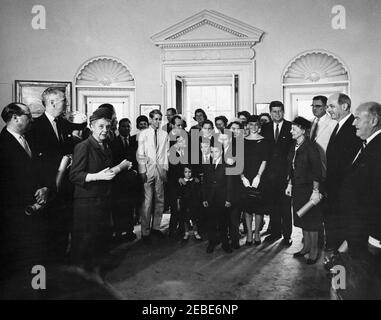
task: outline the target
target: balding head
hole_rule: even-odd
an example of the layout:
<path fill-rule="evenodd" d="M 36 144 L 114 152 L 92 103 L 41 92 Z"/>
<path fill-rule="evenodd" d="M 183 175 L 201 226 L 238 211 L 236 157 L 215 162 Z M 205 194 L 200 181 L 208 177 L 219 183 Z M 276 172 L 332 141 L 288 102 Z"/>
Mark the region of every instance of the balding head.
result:
<path fill-rule="evenodd" d="M 332 95 L 328 98 L 327 105 L 328 106 L 327 111 L 330 115 L 333 120 L 339 121 L 346 117 L 350 112 L 351 105 L 351 101 L 350 97 L 345 94 L 341 93 L 337 93 Z"/>
<path fill-rule="evenodd" d="M 381 104 L 374 102 L 367 102 L 360 105 L 357 109 L 355 113 L 355 119 L 353 124 L 356 128 L 356 135 L 363 140 L 365 140 L 371 136 L 375 132 L 381 130 Z"/>

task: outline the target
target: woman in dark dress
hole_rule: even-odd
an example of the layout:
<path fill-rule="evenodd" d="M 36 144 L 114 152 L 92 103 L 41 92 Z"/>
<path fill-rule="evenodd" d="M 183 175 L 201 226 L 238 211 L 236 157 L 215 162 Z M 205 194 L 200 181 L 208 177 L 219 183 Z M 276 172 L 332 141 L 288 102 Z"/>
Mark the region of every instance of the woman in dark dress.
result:
<path fill-rule="evenodd" d="M 306 203 L 312 200 L 316 203 L 320 201 L 322 196 L 319 191 L 319 187 L 322 176 L 322 166 L 317 145 L 308 138 L 308 134 L 311 124 L 309 121 L 301 117 L 297 117 L 293 122 L 291 131 L 292 137 L 295 141 L 290 150 L 288 158 L 289 170 L 289 183 L 285 194 L 292 197 L 294 217 L 294 226 L 302 228 L 304 241 L 302 250 L 294 254 L 294 257 L 302 257 L 308 253 L 307 264 L 312 264 L 316 263 L 318 256 L 318 232 L 321 228 L 322 224 L 322 215 L 320 203 L 314 206 L 301 217 L 296 214 Z"/>
<path fill-rule="evenodd" d="M 102 282 L 100 275 L 100 268 L 109 248 L 111 229 L 110 217 L 111 215 L 111 191 L 112 185 L 111 181 L 115 176 L 115 172 L 109 169 L 113 163 L 111 150 L 106 142 L 110 128 L 111 120 L 102 109 L 97 109 L 90 118 L 90 127 L 92 131 L 92 135 L 86 140 L 78 144 L 74 150 L 72 168 L 70 174 L 70 180 L 75 184 L 74 201 L 74 215 L 72 239 L 72 261 L 75 266 L 77 272 L 89 278 Z"/>
<path fill-rule="evenodd" d="M 263 176 L 266 166 L 266 162 L 268 158 L 269 148 L 268 142 L 259 133 L 260 128 L 259 117 L 255 115 L 249 117 L 248 122 L 249 134 L 245 137 L 244 144 L 244 170 L 241 179 L 246 191 L 244 207 L 247 235 L 246 245 L 251 245 L 253 242 L 253 233 L 252 226 L 253 214 L 255 214 L 254 244 L 258 246 L 261 242 L 260 235 L 260 230 L 262 226 L 264 212 L 265 210 L 264 201 L 265 197 L 264 192 L 264 185 Z M 252 195 L 257 191 L 261 193 L 261 199 Z"/>

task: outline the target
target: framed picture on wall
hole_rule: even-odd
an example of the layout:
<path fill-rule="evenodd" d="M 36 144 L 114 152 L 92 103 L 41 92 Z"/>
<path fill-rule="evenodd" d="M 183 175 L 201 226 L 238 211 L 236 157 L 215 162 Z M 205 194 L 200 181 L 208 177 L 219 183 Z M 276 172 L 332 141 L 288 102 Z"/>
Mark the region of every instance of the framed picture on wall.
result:
<path fill-rule="evenodd" d="M 45 111 L 45 107 L 43 105 L 41 96 L 45 89 L 52 87 L 56 87 L 65 94 L 66 102 L 66 110 L 71 112 L 72 90 L 72 83 L 63 81 L 39 81 L 19 80 L 15 80 L 15 101 L 23 103 L 27 105 L 30 109 L 33 117 L 38 117 Z"/>
<path fill-rule="evenodd" d="M 157 109 L 161 110 L 161 105 L 159 104 L 140 104 L 140 115 L 144 115 L 148 117 L 149 119 L 149 114 L 152 110 Z"/>
<path fill-rule="evenodd" d="M 257 115 L 260 115 L 262 113 L 269 113 L 269 105 L 271 104 L 267 103 L 256 103 L 255 106 L 255 111 Z"/>

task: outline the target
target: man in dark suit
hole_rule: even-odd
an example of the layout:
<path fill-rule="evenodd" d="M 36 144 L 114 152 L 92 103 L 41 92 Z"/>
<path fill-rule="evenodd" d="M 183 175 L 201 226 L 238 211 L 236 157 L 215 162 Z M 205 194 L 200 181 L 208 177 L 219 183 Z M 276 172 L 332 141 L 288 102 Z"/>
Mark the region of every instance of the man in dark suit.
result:
<path fill-rule="evenodd" d="M 351 105 L 351 100 L 346 94 L 332 94 L 329 98 L 327 103 L 328 107 L 327 111 L 334 120 L 338 121 L 328 143 L 326 155 L 327 157 L 327 169 L 326 182 L 328 206 L 327 215 L 324 220 L 325 221 L 326 243 L 326 250 L 331 253 L 333 250 L 337 250 L 340 245 L 344 240 L 342 232 L 342 224 L 344 217 L 340 217 L 338 205 L 338 193 L 341 188 L 345 171 L 351 163 L 359 149 L 361 145 L 361 141 L 356 135 L 356 130 L 352 125 L 354 118 L 350 111 Z"/>
<path fill-rule="evenodd" d="M 374 102 L 368 102 L 361 105 L 356 109 L 353 123 L 356 134 L 362 141 L 362 145 L 353 158 L 349 167 L 345 171 L 339 194 L 338 200 L 340 209 L 345 218 L 343 222 L 343 236 L 348 242 L 348 255 L 351 259 L 345 259 L 346 254 L 342 255 L 349 265 L 345 266 L 353 272 L 347 282 L 355 285 L 350 287 L 349 298 L 358 298 L 381 299 L 381 293 L 381 177 L 381 104 Z"/>
<path fill-rule="evenodd" d="M 282 102 L 278 101 L 272 101 L 269 106 L 272 122 L 264 125 L 261 130 L 261 134 L 270 142 L 270 156 L 268 161 L 266 170 L 268 175 L 268 186 L 271 197 L 269 205 L 269 209 L 271 224 L 271 232 L 265 241 L 277 241 L 283 234 L 283 239 L 282 243 L 288 246 L 292 244 L 290 237 L 292 232 L 292 218 L 290 208 L 291 206 L 289 198 L 285 196 L 284 191 L 287 185 L 287 157 L 293 140 L 290 132 L 292 123 L 284 119 L 284 106 Z"/>
<path fill-rule="evenodd" d="M 112 214 L 115 234 L 115 239 L 119 241 L 132 241 L 136 239 L 136 236 L 133 231 L 134 230 L 133 211 L 139 196 L 136 192 L 138 190 L 136 186 L 138 182 L 136 154 L 136 150 L 131 144 L 131 138 L 130 134 L 131 128 L 131 123 L 128 118 L 124 118 L 119 121 L 118 127 L 119 135 L 111 143 L 111 148 L 113 156 L 113 161 L 114 165 L 117 165 L 124 160 L 126 160 L 132 163 L 132 167 L 130 170 L 121 172 L 113 181 L 113 186 L 112 190 L 113 202 Z"/>
<path fill-rule="evenodd" d="M 173 117 L 177 114 L 177 110 L 174 108 L 168 108 L 166 112 L 167 124 L 165 124 L 162 128 L 162 130 L 167 131 L 168 135 L 172 129 L 172 124 L 171 124 Z"/>
<path fill-rule="evenodd" d="M 28 142 L 24 135 L 30 126 L 32 119 L 30 110 L 26 105 L 19 103 L 11 103 L 4 108 L 1 114 L 2 119 L 6 122 L 6 127 L 0 132 L 0 214 L 0 244 L 1 248 L 0 253 L 1 275 L 11 279 L 14 273 L 20 272 L 22 276 L 21 289 L 32 289 L 30 285 L 31 277 L 29 277 L 32 267 L 37 264 L 44 265 L 44 247 L 45 241 L 43 223 L 41 212 L 26 212 L 26 207 L 34 204 L 38 207 L 46 204 L 48 189 L 41 181 L 42 175 L 35 163 L 38 155 Z"/>
<path fill-rule="evenodd" d="M 82 130 L 87 124 L 74 124 L 62 117 L 66 107 L 66 101 L 65 94 L 57 88 L 52 87 L 45 90 L 42 95 L 42 100 L 45 107 L 45 112 L 38 118 L 33 121 L 32 128 L 28 134 L 28 138 L 39 157 L 40 166 L 44 173 L 45 184 L 51 188 L 54 198 L 47 209 L 49 248 L 50 255 L 53 260 L 62 259 L 68 246 L 68 238 L 71 221 L 71 216 L 72 198 L 73 188 L 68 182 L 61 188 L 59 193 L 56 192 L 56 176 L 62 157 L 73 152 L 75 141 L 72 134 L 72 130 Z"/>
<path fill-rule="evenodd" d="M 211 154 L 213 159 L 212 164 L 206 165 L 204 167 L 204 177 L 202 185 L 202 192 L 203 206 L 208 209 L 208 238 L 209 242 L 207 248 L 207 253 L 212 253 L 221 239 L 223 250 L 228 253 L 232 252 L 228 237 L 229 215 L 229 209 L 231 206 L 231 200 L 230 198 L 232 193 L 231 186 L 231 182 L 228 175 L 226 177 L 226 167 L 223 160 L 221 147 L 211 147 Z"/>

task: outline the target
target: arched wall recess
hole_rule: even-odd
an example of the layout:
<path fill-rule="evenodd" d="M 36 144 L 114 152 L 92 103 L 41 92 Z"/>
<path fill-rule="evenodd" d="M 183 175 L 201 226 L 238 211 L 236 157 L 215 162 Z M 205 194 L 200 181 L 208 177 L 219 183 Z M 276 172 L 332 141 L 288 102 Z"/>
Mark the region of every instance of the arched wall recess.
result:
<path fill-rule="evenodd" d="M 282 74 L 282 91 L 285 108 L 286 118 L 291 119 L 298 115 L 307 116 L 311 110 L 306 111 L 306 107 L 310 106 L 312 97 L 318 95 L 323 95 L 328 96 L 332 94 L 341 92 L 349 94 L 350 90 L 350 81 L 349 70 L 343 60 L 333 53 L 324 50 L 314 49 L 303 52 L 294 57 L 286 66 Z"/>
<path fill-rule="evenodd" d="M 75 93 L 77 110 L 89 116 L 101 103 L 111 103 L 115 107 L 118 119 L 126 117 L 134 119 L 136 114 L 135 97 L 135 78 L 128 65 L 118 58 L 110 56 L 98 56 L 85 61 L 78 70 L 75 76 Z"/>

